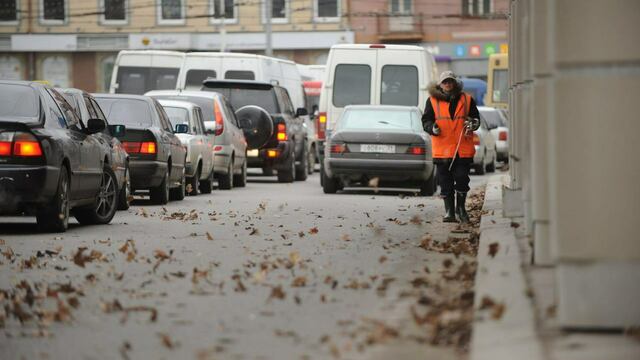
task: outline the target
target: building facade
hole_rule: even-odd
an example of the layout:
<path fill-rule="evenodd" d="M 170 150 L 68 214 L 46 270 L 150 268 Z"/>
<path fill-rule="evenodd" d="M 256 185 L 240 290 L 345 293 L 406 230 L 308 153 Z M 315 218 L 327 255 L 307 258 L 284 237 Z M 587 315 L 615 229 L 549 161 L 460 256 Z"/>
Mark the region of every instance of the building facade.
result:
<path fill-rule="evenodd" d="M 0 5 L 0 79 L 41 79 L 63 87 L 73 86 L 90 91 L 107 91 L 114 61 L 118 51 L 128 49 L 152 49 L 194 51 L 239 51 L 253 53 L 264 53 L 266 46 L 265 24 L 267 19 L 265 1 L 201 0 L 1 0 Z M 347 0 L 272 0 L 271 22 L 274 56 L 288 59 L 307 64 L 324 63 L 329 47 L 337 43 L 354 43 L 354 36 L 341 14 L 347 10 Z"/>

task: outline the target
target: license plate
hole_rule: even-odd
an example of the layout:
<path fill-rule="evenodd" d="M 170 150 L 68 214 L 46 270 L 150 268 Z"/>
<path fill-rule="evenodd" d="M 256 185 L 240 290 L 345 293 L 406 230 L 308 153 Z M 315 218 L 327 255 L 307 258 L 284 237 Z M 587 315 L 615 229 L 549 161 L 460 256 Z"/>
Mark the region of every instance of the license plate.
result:
<path fill-rule="evenodd" d="M 360 147 L 360 151 L 364 153 L 395 153 L 396 151 L 396 147 L 395 145 L 373 144 L 362 144 Z"/>
<path fill-rule="evenodd" d="M 247 156 L 250 157 L 258 157 L 259 155 L 259 151 L 258 149 L 254 149 L 252 150 L 248 150 L 247 152 Z"/>

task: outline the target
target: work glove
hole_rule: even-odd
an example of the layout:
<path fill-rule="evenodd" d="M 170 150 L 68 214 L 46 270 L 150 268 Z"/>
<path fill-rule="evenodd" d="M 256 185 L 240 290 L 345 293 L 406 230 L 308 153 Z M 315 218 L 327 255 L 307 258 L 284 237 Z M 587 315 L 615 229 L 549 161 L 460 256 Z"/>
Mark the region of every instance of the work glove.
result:
<path fill-rule="evenodd" d="M 467 117 L 464 124 L 466 129 L 472 131 L 473 131 L 477 130 L 480 126 L 480 120 L 476 118 Z"/>
<path fill-rule="evenodd" d="M 438 123 L 434 123 L 432 127 L 432 131 L 433 135 L 437 136 L 440 135 L 441 131 L 441 130 L 437 124 Z"/>

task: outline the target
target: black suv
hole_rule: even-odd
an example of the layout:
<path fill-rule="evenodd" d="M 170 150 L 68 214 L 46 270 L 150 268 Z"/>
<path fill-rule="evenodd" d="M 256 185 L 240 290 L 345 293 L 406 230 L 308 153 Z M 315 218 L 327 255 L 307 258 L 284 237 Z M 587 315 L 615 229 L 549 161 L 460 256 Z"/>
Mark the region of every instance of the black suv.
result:
<path fill-rule="evenodd" d="M 235 110 L 238 121 L 247 141 L 247 166 L 255 168 L 262 168 L 265 175 L 272 175 L 273 169 L 277 170 L 278 182 L 304 181 L 307 177 L 308 145 L 307 131 L 302 118 L 309 114 L 305 108 L 294 109 L 287 90 L 280 86 L 264 82 L 236 80 L 224 80 L 208 79 L 203 82 L 203 91 L 211 91 L 220 93 L 227 98 Z"/>

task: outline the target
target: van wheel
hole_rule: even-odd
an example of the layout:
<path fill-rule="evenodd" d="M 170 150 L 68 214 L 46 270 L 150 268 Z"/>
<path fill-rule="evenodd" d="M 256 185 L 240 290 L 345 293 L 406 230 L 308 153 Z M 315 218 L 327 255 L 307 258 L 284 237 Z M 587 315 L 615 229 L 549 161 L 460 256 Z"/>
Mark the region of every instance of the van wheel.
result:
<path fill-rule="evenodd" d="M 169 181 L 168 177 L 169 177 L 168 171 L 166 171 L 162 181 L 160 185 L 154 188 L 150 189 L 150 199 L 154 204 L 163 205 L 167 204 L 169 201 L 170 190 L 169 185 Z"/>
<path fill-rule="evenodd" d="M 50 232 L 64 232 L 67 230 L 70 210 L 70 205 L 69 201 L 70 195 L 70 184 L 69 173 L 66 166 L 61 166 L 57 192 L 53 199 L 47 204 L 38 210 L 36 215 L 38 227 L 43 231 Z"/>
<path fill-rule="evenodd" d="M 118 192 L 118 188 L 115 174 L 109 166 L 104 166 L 102 178 L 98 195 L 96 199 L 95 204 L 90 207 L 86 207 L 74 209 L 74 217 L 82 224 L 108 224 L 114 216 L 117 209 Z"/>

